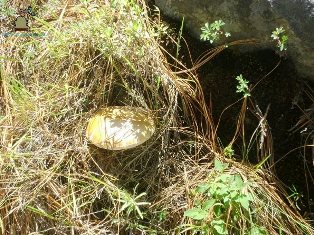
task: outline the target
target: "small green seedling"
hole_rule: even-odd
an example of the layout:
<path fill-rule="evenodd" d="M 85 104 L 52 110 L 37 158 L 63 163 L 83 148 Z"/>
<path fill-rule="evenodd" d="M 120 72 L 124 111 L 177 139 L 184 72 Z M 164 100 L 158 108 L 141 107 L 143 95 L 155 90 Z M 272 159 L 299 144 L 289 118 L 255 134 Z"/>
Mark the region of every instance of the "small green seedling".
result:
<path fill-rule="evenodd" d="M 248 86 L 248 82 L 249 83 L 246 79 L 243 78 L 242 74 L 241 74 L 237 76 L 236 79 L 238 82 L 237 88 L 236 92 L 239 93 L 243 93 L 243 97 L 245 98 L 249 96 L 251 96 Z"/>
<path fill-rule="evenodd" d="M 287 50 L 287 45 L 288 37 L 285 33 L 285 29 L 284 31 L 283 27 L 278 27 L 280 28 L 277 28 L 272 32 L 271 37 L 277 44 L 277 46 L 281 52 L 282 51 Z"/>
<path fill-rule="evenodd" d="M 230 158 L 234 155 L 234 151 L 232 147 L 232 145 L 229 145 L 223 149 L 225 150 L 223 151 L 224 155 L 225 156 L 229 158 Z"/>
<path fill-rule="evenodd" d="M 228 32 L 226 32 L 221 28 L 226 24 L 221 20 L 216 20 L 216 21 L 210 24 L 209 23 L 205 23 L 205 27 L 204 25 L 201 29 L 202 32 L 200 36 L 200 39 L 204 41 L 210 41 L 211 44 L 215 43 L 214 42 L 219 40 L 222 35 L 224 35 L 226 38 L 231 36 L 232 35 Z"/>
<path fill-rule="evenodd" d="M 296 207 L 300 210 L 301 210 L 297 203 L 298 203 L 302 196 L 297 190 L 295 186 L 293 184 L 292 187 L 289 188 L 291 192 L 291 194 L 286 198 L 290 199 L 288 198 L 292 199 L 295 203 Z"/>

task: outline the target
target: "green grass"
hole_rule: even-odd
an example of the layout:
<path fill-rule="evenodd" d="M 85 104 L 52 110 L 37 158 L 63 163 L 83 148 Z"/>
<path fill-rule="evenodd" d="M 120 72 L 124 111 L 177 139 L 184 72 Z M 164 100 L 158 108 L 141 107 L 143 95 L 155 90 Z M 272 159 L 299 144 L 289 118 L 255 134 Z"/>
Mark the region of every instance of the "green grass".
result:
<path fill-rule="evenodd" d="M 257 225 L 266 216 L 268 233 L 275 234 L 280 229 L 284 232 L 311 231 L 305 221 L 282 201 L 278 193 L 259 171 L 244 167 L 231 159 L 224 159 L 218 154 L 213 127 L 197 77 L 177 60 L 176 65 L 186 71 L 180 76 L 170 70 L 171 66 L 166 62 L 165 49 L 159 45 L 165 36 L 162 23 L 149 19 L 145 1 L 118 0 L 113 1 L 74 1 L 68 4 L 64 1 L 50 1 L 33 6 L 39 13 L 32 20 L 32 31 L 47 35 L 43 37 L 15 37 L 1 38 L 1 53 L 7 57 L 1 57 L 0 97 L 0 229 L 3 234 L 28 234 L 32 233 L 53 234 L 104 234 L 110 231 L 117 234 L 129 232 L 135 234 L 161 234 L 180 233 L 182 225 L 189 223 L 183 213 L 195 204 L 191 191 L 201 182 L 207 182 L 213 159 L 218 156 L 221 162 L 227 161 L 231 166 L 225 171 L 237 171 L 244 181 L 249 177 L 252 182 L 251 192 L 255 202 L 249 205 L 252 210 L 261 209 L 261 217 L 256 219 Z M 85 137 L 85 130 L 88 119 L 99 108 L 111 105 L 127 105 L 151 109 L 156 117 L 157 132 L 150 141 L 137 148 L 124 151 L 105 151 L 89 144 Z M 197 123 L 195 111 L 205 119 L 202 129 Z"/>

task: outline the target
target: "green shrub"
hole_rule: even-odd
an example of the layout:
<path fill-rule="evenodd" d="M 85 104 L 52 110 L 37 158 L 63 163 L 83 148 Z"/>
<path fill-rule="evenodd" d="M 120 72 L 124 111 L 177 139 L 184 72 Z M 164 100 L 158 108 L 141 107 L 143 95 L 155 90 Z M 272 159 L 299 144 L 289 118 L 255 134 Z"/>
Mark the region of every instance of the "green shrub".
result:
<path fill-rule="evenodd" d="M 195 197 L 193 208 L 185 211 L 184 215 L 193 220 L 193 224 L 187 225 L 187 230 L 191 230 L 194 232 L 201 232 L 201 234 L 217 234 L 221 235 L 228 234 L 243 234 L 243 229 L 249 232 L 245 234 L 267 234 L 263 227 L 255 224 L 251 202 L 253 201 L 253 196 L 247 188 L 251 186 L 249 181 L 244 182 L 244 181 L 239 173 L 225 173 L 224 171 L 228 168 L 228 164 L 224 164 L 218 160 L 215 160 L 215 166 L 207 181 L 204 183 L 199 184 L 194 193 Z"/>

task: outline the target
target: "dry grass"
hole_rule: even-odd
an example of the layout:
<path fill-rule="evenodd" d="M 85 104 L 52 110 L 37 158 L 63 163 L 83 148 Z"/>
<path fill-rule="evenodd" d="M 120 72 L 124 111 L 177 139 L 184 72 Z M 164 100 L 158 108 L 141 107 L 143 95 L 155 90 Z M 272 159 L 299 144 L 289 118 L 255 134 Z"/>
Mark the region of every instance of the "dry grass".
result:
<path fill-rule="evenodd" d="M 197 78 L 178 61 L 185 72 L 181 78 L 172 72 L 158 43 L 162 34 L 161 22 L 152 22 L 148 17 L 145 1 L 92 1 L 88 3 L 77 1 L 56 1 L 38 2 L 38 17 L 32 20 L 32 30 L 39 34 L 46 33 L 45 37 L 1 37 L 0 92 L 0 230 L 3 234 L 122 234 L 127 231 L 136 234 L 168 234 L 178 232 L 178 226 L 186 222 L 183 213 L 194 199 L 189 196 L 189 189 L 206 177 L 218 149 L 215 142 L 214 130 Z M 85 137 L 87 119 L 99 108 L 110 105 L 129 105 L 152 110 L 156 114 L 158 130 L 152 139 L 139 148 L 114 152 L 102 150 L 89 145 Z M 287 207 L 278 195 L 277 190 L 256 173 L 234 162 L 234 169 L 247 177 L 256 179 L 256 205 L 268 205 L 261 215 L 261 219 L 267 216 L 270 234 L 277 234 L 276 226 L 282 225 L 287 232 L 312 231 L 299 225 L 307 223 Z M 169 211 L 165 220 L 158 221 L 161 211 Z"/>
<path fill-rule="evenodd" d="M 232 175 L 239 174 L 247 185 L 247 193 L 253 196 L 254 200 L 250 206 L 251 209 L 250 218 L 243 218 L 235 228 L 231 221 L 228 230 L 238 234 L 247 234 L 252 226 L 260 227 L 266 230 L 268 234 L 312 234 L 313 230 L 296 211 L 295 208 L 288 207 L 286 203 L 282 198 L 283 192 L 280 186 L 280 182 L 275 181 L 271 184 L 269 179 L 273 177 L 262 170 L 240 164 L 231 160 L 227 160 L 217 155 L 216 157 L 229 165 L 228 171 L 223 172 Z M 213 174 L 213 164 L 205 164 L 203 165 L 195 165 L 185 169 L 184 174 L 177 176 L 175 183 L 169 187 L 164 189 L 160 194 L 161 200 L 152 206 L 158 211 L 161 207 L 165 211 L 172 212 L 168 214 L 172 219 L 165 220 L 163 224 L 165 228 L 170 227 L 173 223 L 179 226 L 173 229 L 178 233 L 181 231 L 188 231 L 183 234 L 192 234 L 190 228 L 197 227 L 198 223 L 186 217 L 182 217 L 182 214 L 188 209 L 193 207 L 194 202 L 198 199 L 195 195 L 195 190 L 197 186 L 211 179 L 210 177 L 219 177 Z M 214 218 L 214 212 L 210 211 L 209 217 Z"/>

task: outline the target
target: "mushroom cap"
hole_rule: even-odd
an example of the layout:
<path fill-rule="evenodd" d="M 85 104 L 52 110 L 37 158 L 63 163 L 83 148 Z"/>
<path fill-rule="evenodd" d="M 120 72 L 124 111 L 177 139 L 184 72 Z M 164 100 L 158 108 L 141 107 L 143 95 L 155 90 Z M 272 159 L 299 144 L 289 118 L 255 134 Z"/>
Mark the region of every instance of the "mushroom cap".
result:
<path fill-rule="evenodd" d="M 132 148 L 142 144 L 152 136 L 155 130 L 154 118 L 150 112 L 141 108 L 128 106 L 112 106 L 110 107 L 102 108 L 89 120 L 86 132 L 86 136 L 90 142 L 98 147 L 110 150 L 119 150 Z"/>

